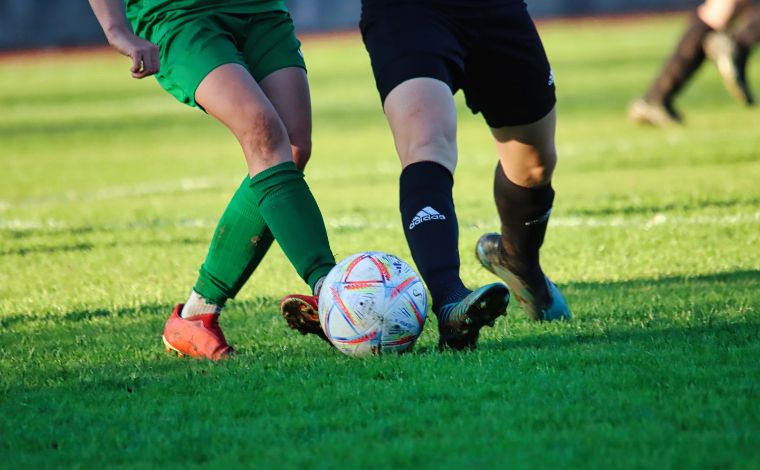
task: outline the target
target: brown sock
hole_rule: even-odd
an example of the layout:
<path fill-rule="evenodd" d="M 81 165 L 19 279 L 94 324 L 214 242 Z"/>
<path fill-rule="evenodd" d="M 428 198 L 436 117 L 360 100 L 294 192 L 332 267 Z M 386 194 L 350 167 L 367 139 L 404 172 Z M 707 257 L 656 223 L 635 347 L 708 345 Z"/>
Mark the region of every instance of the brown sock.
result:
<path fill-rule="evenodd" d="M 736 45 L 736 49 L 734 53 L 733 60 L 737 70 L 737 80 L 742 88 L 746 98 L 747 104 L 752 105 L 755 101 L 752 93 L 750 89 L 747 74 L 747 64 L 752 47 L 760 40 L 760 6 L 755 6 L 751 11 L 745 23 L 731 35 Z"/>
<path fill-rule="evenodd" d="M 694 13 L 674 52 L 668 60 L 650 88 L 645 95 L 645 100 L 651 103 L 664 105 L 670 109 L 674 97 L 679 92 L 706 58 L 703 49 L 703 42 L 708 33 L 714 31 Z"/>
<path fill-rule="evenodd" d="M 494 180 L 494 196 L 501 223 L 502 244 L 504 249 L 502 259 L 509 270 L 525 280 L 532 288 L 537 289 L 537 296 L 548 295 L 544 278 L 539 262 L 539 250 L 543 243 L 554 198 L 554 191 L 551 184 L 539 187 L 529 188 L 517 185 L 505 176 L 502 166 L 497 164 Z"/>
<path fill-rule="evenodd" d="M 755 6 L 751 11 L 746 21 L 732 36 L 738 46 L 743 48 L 750 49 L 758 42 L 760 41 L 760 6 Z"/>

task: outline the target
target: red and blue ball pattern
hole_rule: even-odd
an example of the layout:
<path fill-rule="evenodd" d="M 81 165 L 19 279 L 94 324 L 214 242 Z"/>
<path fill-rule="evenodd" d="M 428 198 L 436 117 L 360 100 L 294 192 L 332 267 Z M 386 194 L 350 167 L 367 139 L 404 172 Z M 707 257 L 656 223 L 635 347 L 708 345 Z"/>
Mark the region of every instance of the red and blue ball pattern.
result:
<path fill-rule="evenodd" d="M 427 297 L 424 285 L 415 271 L 406 263 L 396 256 L 381 252 L 363 252 L 348 257 L 336 265 L 327 276 L 320 292 L 319 311 L 321 326 L 331 343 L 343 353 L 354 356 L 377 355 L 388 353 L 401 353 L 411 350 L 424 327 L 427 309 Z"/>

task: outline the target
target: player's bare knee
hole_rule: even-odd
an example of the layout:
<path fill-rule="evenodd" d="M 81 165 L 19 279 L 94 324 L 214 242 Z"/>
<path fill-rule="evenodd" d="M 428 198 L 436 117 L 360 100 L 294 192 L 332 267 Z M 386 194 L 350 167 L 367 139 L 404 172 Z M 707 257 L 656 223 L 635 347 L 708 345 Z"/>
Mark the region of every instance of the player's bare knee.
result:
<path fill-rule="evenodd" d="M 457 149 L 455 139 L 446 137 L 445 135 L 438 135 L 427 138 L 419 139 L 410 142 L 403 148 L 399 148 L 399 152 L 404 168 L 410 164 L 422 161 L 432 161 L 438 163 L 453 172 L 457 162 Z"/>
<path fill-rule="evenodd" d="M 530 187 L 541 186 L 546 184 L 551 181 L 556 165 L 557 159 L 556 150 L 553 148 L 543 150 L 538 152 L 538 159 L 534 161 L 529 165 L 528 172 L 528 182 Z"/>
<path fill-rule="evenodd" d="M 525 146 L 521 145 L 513 148 L 514 152 L 506 153 L 506 158 L 501 158 L 502 166 L 505 170 L 509 178 L 518 185 L 526 187 L 537 187 L 545 185 L 551 181 L 556 164 L 556 152 L 553 147 L 540 149 L 532 146 Z"/>
<path fill-rule="evenodd" d="M 312 151 L 312 144 L 310 138 L 301 138 L 293 137 L 291 143 L 291 148 L 292 158 L 297 167 L 303 170 L 310 159 Z"/>
<path fill-rule="evenodd" d="M 529 168 L 527 170 L 523 176 L 523 181 L 520 182 L 522 186 L 529 187 L 537 187 L 542 186 L 550 182 L 553 174 L 554 166 L 537 165 Z"/>
<path fill-rule="evenodd" d="M 238 135 L 241 144 L 246 154 L 261 159 L 266 160 L 276 156 L 289 146 L 289 142 L 282 124 L 278 117 L 274 114 L 266 110 L 257 110 L 247 114 L 241 130 Z"/>

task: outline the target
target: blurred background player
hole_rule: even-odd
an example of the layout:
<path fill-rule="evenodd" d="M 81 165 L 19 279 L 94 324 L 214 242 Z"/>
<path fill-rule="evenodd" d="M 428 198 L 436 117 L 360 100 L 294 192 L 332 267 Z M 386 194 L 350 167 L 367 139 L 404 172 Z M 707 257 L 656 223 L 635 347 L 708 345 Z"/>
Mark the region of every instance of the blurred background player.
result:
<path fill-rule="evenodd" d="M 721 31 L 709 34 L 705 43 L 705 54 L 716 63 L 724 84 L 733 97 L 741 104 L 753 105 L 755 100 L 748 82 L 747 70 L 747 63 L 753 46 L 760 41 L 760 5 L 748 6 L 743 17 L 738 22 L 739 26 L 731 31 Z"/>
<path fill-rule="evenodd" d="M 482 326 L 493 325 L 497 317 L 505 313 L 509 292 L 502 283 L 489 284 L 472 292 L 465 287 L 459 275 L 458 224 L 452 194 L 454 172 L 457 162 L 457 118 L 453 95 L 462 88 L 471 111 L 482 113 L 494 137 L 500 161 L 494 176 L 494 194 L 502 226 L 501 234 L 487 234 L 478 241 L 476 253 L 482 264 L 503 279 L 534 320 L 552 320 L 571 317 L 561 292 L 546 278 L 539 264 L 539 249 L 543 241 L 554 198 L 551 179 L 556 162 L 554 139 L 556 120 L 554 78 L 537 32 L 523 0 L 456 0 L 424 1 L 363 0 L 361 26 L 363 39 L 370 56 L 376 84 L 403 169 L 400 178 L 400 209 L 404 231 L 414 260 L 431 293 L 434 312 L 439 320 L 440 346 L 456 349 L 474 348 Z"/>
<path fill-rule="evenodd" d="M 724 83 L 729 92 L 742 104 L 751 105 L 755 102 L 747 80 L 746 65 L 752 46 L 760 40 L 760 6 L 754 5 L 748 0 L 707 0 L 697 8 L 690 18 L 689 23 L 674 51 L 644 96 L 632 104 L 629 110 L 629 118 L 635 122 L 659 125 L 665 125 L 682 122 L 682 115 L 674 108 L 674 99 L 699 68 L 707 56 L 715 61 Z M 729 32 L 729 26 L 736 26 L 733 30 Z"/>
<path fill-rule="evenodd" d="M 126 0 L 126 12 L 123 0 L 89 0 L 111 46 L 132 59 L 131 74 L 136 79 L 155 74 L 161 86 L 183 103 L 200 108 L 227 126 L 239 141 L 247 163 L 248 173 L 222 215 L 196 283 L 187 302 L 176 306 L 165 326 L 163 337 L 166 347 L 182 354 L 218 360 L 233 352 L 218 324 L 218 318 L 227 300 L 234 297 L 256 268 L 275 238 L 300 275 L 316 293 L 322 279 L 335 264 L 320 211 L 304 179 L 302 171 L 311 155 L 311 108 L 304 62 L 289 14 L 282 0 Z"/>

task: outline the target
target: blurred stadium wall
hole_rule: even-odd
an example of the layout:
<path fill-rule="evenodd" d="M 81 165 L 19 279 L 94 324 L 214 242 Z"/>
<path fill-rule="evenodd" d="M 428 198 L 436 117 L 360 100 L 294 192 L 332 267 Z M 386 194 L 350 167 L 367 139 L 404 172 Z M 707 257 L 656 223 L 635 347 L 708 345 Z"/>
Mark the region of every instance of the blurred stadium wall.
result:
<path fill-rule="evenodd" d="M 86 0 L 0 0 L 0 50 L 91 45 L 103 44 L 105 41 Z M 538 18 L 603 14 L 616 14 L 684 9 L 696 6 L 700 0 L 527 0 L 531 13 Z M 360 0 L 287 0 L 296 24 L 300 31 L 327 31 L 352 29 L 356 27 L 360 10 Z"/>

